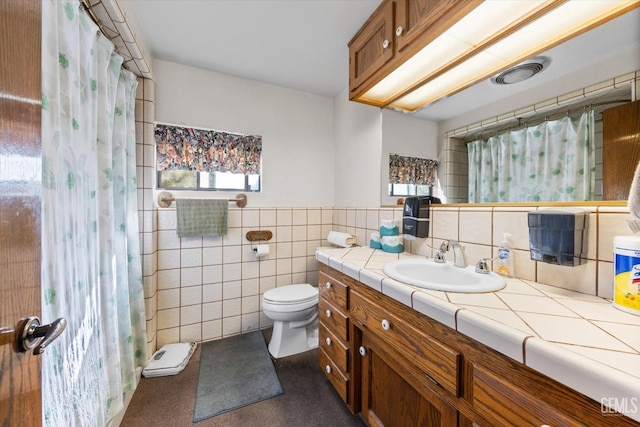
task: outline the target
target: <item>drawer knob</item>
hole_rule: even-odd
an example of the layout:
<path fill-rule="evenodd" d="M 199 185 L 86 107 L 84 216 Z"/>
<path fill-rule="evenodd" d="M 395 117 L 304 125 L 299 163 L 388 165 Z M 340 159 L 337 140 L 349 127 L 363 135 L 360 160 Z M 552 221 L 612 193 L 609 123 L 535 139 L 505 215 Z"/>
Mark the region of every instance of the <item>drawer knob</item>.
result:
<path fill-rule="evenodd" d="M 333 286 L 332 285 L 331 282 L 326 282 L 326 288 L 329 289 Z"/>
<path fill-rule="evenodd" d="M 389 41 L 385 39 L 386 40 L 384 40 L 382 45 L 383 49 L 387 49 L 389 46 Z"/>
<path fill-rule="evenodd" d="M 325 369 L 327 373 L 331 373 L 331 369 L 330 365 L 326 365 Z"/>
<path fill-rule="evenodd" d="M 359 351 L 360 355 L 364 357 L 366 354 L 366 348 L 364 346 L 360 346 L 359 349 Z"/>
<path fill-rule="evenodd" d="M 396 36 L 401 36 L 403 32 L 403 28 L 404 27 L 401 26 L 397 27 L 397 28 L 395 32 Z"/>
<path fill-rule="evenodd" d="M 330 310 L 326 310 L 325 315 L 326 313 L 326 317 L 331 317 L 331 312 Z"/>
<path fill-rule="evenodd" d="M 325 341 L 327 345 L 331 345 L 332 342 L 330 338 L 328 336 Z"/>
<path fill-rule="evenodd" d="M 390 329 L 390 322 L 388 320 L 384 319 L 383 319 L 381 323 L 382 328 L 386 331 Z"/>

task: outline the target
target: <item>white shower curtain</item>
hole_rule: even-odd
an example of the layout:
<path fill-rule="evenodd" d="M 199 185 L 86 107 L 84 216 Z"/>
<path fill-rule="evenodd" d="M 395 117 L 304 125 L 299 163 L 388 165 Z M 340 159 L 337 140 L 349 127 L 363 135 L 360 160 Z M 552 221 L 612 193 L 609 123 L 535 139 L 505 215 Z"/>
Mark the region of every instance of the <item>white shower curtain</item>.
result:
<path fill-rule="evenodd" d="M 474 141 L 468 144 L 469 176 L 469 203 L 568 201 L 587 201 L 593 199 L 595 184 L 595 159 L 594 112 L 584 112 L 577 120 L 567 117 L 533 126 L 508 132 L 483 140 Z"/>
<path fill-rule="evenodd" d="M 43 425 L 48 426 L 104 426 L 123 406 L 123 393 L 135 387 L 136 369 L 146 363 L 146 328 L 138 230 L 134 110 L 137 81 L 135 75 L 121 68 L 123 59 L 115 54 L 113 44 L 100 34 L 97 27 L 80 8 L 77 0 L 43 0 L 42 66 L 42 171 L 42 317 L 48 321 L 62 316 L 68 320 L 67 330 L 43 353 Z"/>

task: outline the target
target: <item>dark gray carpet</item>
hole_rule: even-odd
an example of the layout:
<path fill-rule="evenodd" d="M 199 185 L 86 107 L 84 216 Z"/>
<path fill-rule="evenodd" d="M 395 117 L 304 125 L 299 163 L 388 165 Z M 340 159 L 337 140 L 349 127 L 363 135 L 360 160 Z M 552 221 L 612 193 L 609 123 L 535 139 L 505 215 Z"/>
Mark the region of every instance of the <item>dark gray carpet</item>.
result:
<path fill-rule="evenodd" d="M 219 340 L 202 343 L 198 381 L 193 419 L 196 422 L 282 394 L 283 390 L 270 357 L 264 338 L 260 330 Z"/>

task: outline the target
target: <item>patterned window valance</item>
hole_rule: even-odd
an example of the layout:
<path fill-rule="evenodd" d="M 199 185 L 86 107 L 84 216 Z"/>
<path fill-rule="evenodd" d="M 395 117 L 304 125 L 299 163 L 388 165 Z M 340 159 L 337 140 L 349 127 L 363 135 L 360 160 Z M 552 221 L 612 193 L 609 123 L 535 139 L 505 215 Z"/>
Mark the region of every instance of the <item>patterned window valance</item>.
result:
<path fill-rule="evenodd" d="M 419 158 L 415 157 L 401 156 L 394 154 L 389 154 L 389 183 L 396 184 L 407 184 L 426 185 L 431 186 L 435 185 L 436 174 L 436 169 L 439 163 L 437 160 Z"/>
<path fill-rule="evenodd" d="M 228 172 L 248 175 L 253 174 L 260 174 L 262 143 L 262 136 L 235 134 L 217 131 L 158 124 L 155 127 L 155 136 L 157 155 L 157 170 L 190 170 L 208 172 Z"/>

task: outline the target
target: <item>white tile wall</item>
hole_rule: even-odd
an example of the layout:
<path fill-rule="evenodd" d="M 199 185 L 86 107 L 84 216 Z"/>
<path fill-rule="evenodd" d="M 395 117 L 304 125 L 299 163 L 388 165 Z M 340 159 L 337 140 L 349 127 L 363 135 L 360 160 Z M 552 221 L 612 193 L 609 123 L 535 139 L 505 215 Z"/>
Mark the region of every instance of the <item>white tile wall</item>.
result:
<path fill-rule="evenodd" d="M 316 247 L 329 244 L 325 241 L 326 233 L 333 228 L 333 208 L 312 207 L 308 208 L 246 208 L 242 209 L 230 207 L 229 214 L 228 234 L 220 239 L 212 237 L 181 239 L 176 236 L 175 223 L 175 208 L 158 209 L 158 242 L 157 259 L 158 293 L 156 346 L 160 347 L 166 343 L 217 339 L 230 335 L 271 326 L 272 322 L 261 314 L 261 300 L 263 292 L 276 287 L 300 282 L 316 284 L 317 278 Z M 273 231 L 274 237 L 268 242 L 270 253 L 265 259 L 257 260 L 252 249 L 256 245 L 246 239 L 246 232 L 259 229 Z"/>
<path fill-rule="evenodd" d="M 314 256 L 316 247 L 329 245 L 324 238 L 331 229 L 357 234 L 359 245 L 368 246 L 370 234 L 377 231 L 383 219 L 401 219 L 402 208 L 277 208 L 230 208 L 229 235 L 222 238 L 178 239 L 175 234 L 175 210 L 170 208 L 157 210 L 157 226 L 154 239 L 144 236 L 148 246 L 158 246 L 150 255 L 155 258 L 156 271 L 145 276 L 149 341 L 154 348 L 170 342 L 210 340 L 271 326 L 272 322 L 264 316 L 260 308 L 261 294 L 276 287 L 301 282 L 317 284 L 317 263 Z M 405 251 L 428 256 L 432 255 L 430 246 L 438 246 L 443 239 L 457 239 L 464 245 L 468 263 L 475 263 L 479 258 L 495 256 L 504 231 L 511 233 L 516 277 L 603 297 L 611 297 L 612 253 L 611 247 L 614 235 L 632 235 L 625 223 L 630 216 L 626 208 L 619 206 L 585 206 L 590 213 L 587 263 L 576 267 L 556 266 L 529 260 L 527 212 L 541 207 L 490 207 L 442 206 L 433 208 L 430 237 L 406 242 Z M 251 249 L 253 245 L 245 239 L 246 231 L 269 228 L 275 235 L 269 243 L 271 251 L 267 258 L 257 261 Z"/>

